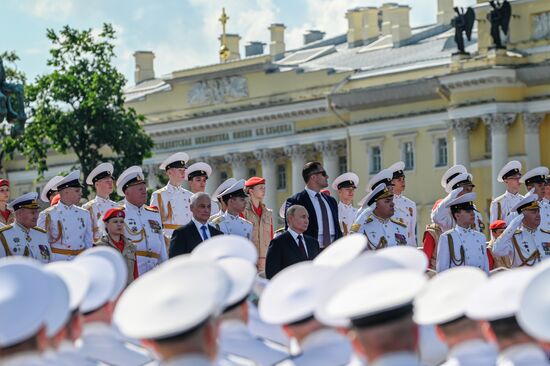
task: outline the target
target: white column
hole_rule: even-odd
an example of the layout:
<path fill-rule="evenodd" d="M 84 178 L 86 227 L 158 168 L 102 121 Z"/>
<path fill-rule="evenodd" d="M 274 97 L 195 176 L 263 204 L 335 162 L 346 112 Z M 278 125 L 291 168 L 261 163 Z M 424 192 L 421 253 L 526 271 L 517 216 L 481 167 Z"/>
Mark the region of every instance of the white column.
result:
<path fill-rule="evenodd" d="M 339 171 L 338 150 L 341 146 L 341 144 L 337 142 L 331 141 L 324 141 L 315 144 L 315 149 L 322 153 L 323 166 L 329 177 L 329 182 L 331 182 L 339 175 Z M 329 190 L 334 194 L 334 191 L 329 183 Z"/>
<path fill-rule="evenodd" d="M 248 174 L 246 164 L 246 157 L 241 153 L 231 153 L 224 156 L 226 162 L 231 164 L 232 166 L 233 177 L 238 180 L 239 179 L 248 179 Z"/>
<path fill-rule="evenodd" d="M 217 187 L 221 184 L 220 179 L 220 170 L 218 166 L 218 162 L 216 158 L 212 157 L 207 157 L 209 158 L 204 158 L 204 162 L 210 165 L 212 169 L 212 172 L 207 181 L 206 187 L 205 191 L 209 194 L 212 194 Z"/>
<path fill-rule="evenodd" d="M 298 193 L 304 189 L 305 185 L 302 176 L 302 170 L 305 163 L 305 158 L 306 150 L 304 146 L 300 145 L 292 145 L 284 148 L 284 153 L 291 159 L 292 167 L 292 194 Z"/>
<path fill-rule="evenodd" d="M 505 186 L 497 181 L 497 176 L 499 171 L 508 162 L 508 138 L 507 134 L 508 126 L 514 122 L 516 118 L 516 114 L 510 113 L 498 113 L 481 116 L 484 124 L 490 127 L 491 135 L 491 153 L 492 175 L 492 194 L 494 198 L 504 193 Z"/>
<path fill-rule="evenodd" d="M 527 157 L 526 161 L 527 165 L 524 170 L 525 171 L 538 167 L 541 163 L 540 142 L 540 125 L 544 119 L 544 113 L 524 113 L 523 118 L 525 134 L 525 148 Z"/>
<path fill-rule="evenodd" d="M 278 208 L 276 200 L 277 187 L 276 164 L 276 154 L 271 150 L 266 149 L 262 149 L 254 152 L 256 159 L 260 160 L 262 168 L 262 176 L 266 181 L 266 194 L 264 200 L 265 205 L 269 208 L 276 212 Z"/>
<path fill-rule="evenodd" d="M 477 118 L 457 118 L 449 121 L 448 126 L 452 129 L 453 135 L 453 146 L 454 164 L 463 164 L 469 171 L 470 167 L 470 157 L 469 152 L 470 148 L 469 139 L 469 133 L 474 128 L 477 123 Z"/>

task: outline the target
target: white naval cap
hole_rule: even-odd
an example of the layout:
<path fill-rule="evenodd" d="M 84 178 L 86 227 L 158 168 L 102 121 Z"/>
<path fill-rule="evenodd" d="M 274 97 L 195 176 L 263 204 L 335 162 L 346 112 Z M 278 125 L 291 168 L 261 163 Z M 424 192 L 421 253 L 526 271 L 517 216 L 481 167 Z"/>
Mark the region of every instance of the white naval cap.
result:
<path fill-rule="evenodd" d="M 360 328 L 383 324 L 409 314 L 412 316 L 412 302 L 416 295 L 421 291 L 427 280 L 425 276 L 417 271 L 406 269 L 388 269 L 353 281 L 334 293 L 326 303 L 326 314 L 330 317 L 349 319 L 352 325 Z"/>
<path fill-rule="evenodd" d="M 74 264 L 76 265 L 87 273 L 90 281 L 90 285 L 80 306 L 81 313 L 85 314 L 97 310 L 110 301 L 117 288 L 115 268 L 109 260 L 99 256 L 93 255 L 74 258 Z"/>
<path fill-rule="evenodd" d="M 50 203 L 50 197 L 56 190 L 55 188 L 60 181 L 65 177 L 62 176 L 55 176 L 49 180 L 44 187 L 41 192 L 40 198 L 43 202 Z"/>
<path fill-rule="evenodd" d="M 529 193 L 519 201 L 511 210 L 521 214 L 522 211 L 525 210 L 535 209 L 540 207 L 538 199 L 539 199 L 538 195 L 534 193 Z"/>
<path fill-rule="evenodd" d="M 86 179 L 86 184 L 93 186 L 95 182 L 106 177 L 110 177 L 113 178 L 112 173 L 113 175 L 114 168 L 112 164 L 110 163 L 101 163 L 90 172 Z"/>
<path fill-rule="evenodd" d="M 547 167 L 541 166 L 530 170 L 523 175 L 520 180 L 520 183 L 528 184 L 537 183 L 545 183 L 546 179 L 546 177 L 549 173 L 549 169 Z"/>
<path fill-rule="evenodd" d="M 71 172 L 66 176 L 63 179 L 59 181 L 55 187 L 55 190 L 60 191 L 66 188 L 72 187 L 77 188 L 81 188 L 82 186 L 80 183 L 80 170 L 75 170 Z"/>
<path fill-rule="evenodd" d="M 392 178 L 395 179 L 399 178 L 404 176 L 405 163 L 403 161 L 399 161 L 393 164 L 389 167 L 387 169 L 392 172 Z"/>
<path fill-rule="evenodd" d="M 402 265 L 403 268 L 414 270 L 420 273 L 424 273 L 428 267 L 428 259 L 424 252 L 415 247 L 398 245 L 374 251 L 374 256 L 382 258 L 389 259 Z"/>
<path fill-rule="evenodd" d="M 364 252 L 367 246 L 367 239 L 365 235 L 356 233 L 341 237 L 320 253 L 313 261 L 314 265 L 319 265 L 333 267 L 339 267 L 346 264 L 356 258 L 362 253 Z"/>
<path fill-rule="evenodd" d="M 367 199 L 369 195 L 368 193 L 367 195 L 366 195 L 362 198 L 361 199 L 358 203 L 359 207 L 360 207 L 364 208 L 366 201 L 367 203 Z"/>
<path fill-rule="evenodd" d="M 538 340 L 550 343 L 550 267 L 546 266 L 543 270 L 537 270 L 537 273 L 530 280 L 525 288 L 520 300 L 520 306 L 516 315 L 518 322 L 523 330 L 530 335 Z"/>
<path fill-rule="evenodd" d="M 457 175 L 448 182 L 444 190 L 448 193 L 457 188 L 460 187 L 467 185 L 471 185 L 475 187 L 472 182 L 473 178 L 473 175 L 469 173 L 460 173 Z"/>
<path fill-rule="evenodd" d="M 267 323 L 280 325 L 296 323 L 310 318 L 314 315 L 314 311 L 319 301 L 322 288 L 333 272 L 332 268 L 324 266 L 315 265 L 309 261 L 304 261 L 287 267 L 273 277 L 264 290 L 259 302 L 259 313 L 262 320 Z"/>
<path fill-rule="evenodd" d="M 174 154 L 173 154 L 167 158 L 160 164 L 159 168 L 162 170 L 166 170 L 170 168 L 184 168 L 186 167 L 186 163 L 189 161 L 189 157 L 187 153 L 183 152 L 178 152 Z"/>
<path fill-rule="evenodd" d="M 37 209 L 40 208 L 38 201 L 38 193 L 34 192 L 29 192 L 18 197 L 6 205 L 8 208 L 14 211 L 16 211 L 21 208 Z"/>
<path fill-rule="evenodd" d="M 255 265 L 244 259 L 235 257 L 233 258 L 221 258 L 215 262 L 224 270 L 230 281 L 231 285 L 230 291 L 224 302 L 224 311 L 230 310 L 243 302 L 251 292 L 255 282 L 257 271 Z"/>
<path fill-rule="evenodd" d="M 497 181 L 500 182 L 504 182 L 504 179 L 517 174 L 521 174 L 522 165 L 519 161 L 515 160 L 512 160 L 503 166 L 499 172 L 497 176 Z"/>
<path fill-rule="evenodd" d="M 347 172 L 335 178 L 332 184 L 332 189 L 337 190 L 341 188 L 352 187 L 357 188 L 357 187 L 359 183 L 359 179 L 358 175 L 352 172 Z"/>
<path fill-rule="evenodd" d="M 165 262 L 156 269 L 145 274 L 131 284 L 122 295 L 115 309 L 113 322 L 125 336 L 137 339 L 160 339 L 182 334 L 195 329 L 213 316 L 217 316 L 221 310 L 231 288 L 231 283 L 223 269 L 213 261 L 200 261 L 192 259 L 187 255 L 182 255 Z"/>
<path fill-rule="evenodd" d="M 363 209 L 367 207 L 371 206 L 376 202 L 381 199 L 387 198 L 388 197 L 393 196 L 393 193 L 387 188 L 386 184 L 382 183 L 382 184 L 377 185 L 367 196 L 362 206 Z"/>
<path fill-rule="evenodd" d="M 207 178 L 211 175 L 212 171 L 212 169 L 210 165 L 206 163 L 202 162 L 196 162 L 188 167 L 186 171 L 187 179 L 190 180 L 195 177 L 200 176 L 206 176 Z"/>
<path fill-rule="evenodd" d="M 215 261 L 224 258 L 240 258 L 246 260 L 254 265 L 256 265 L 258 258 L 258 253 L 254 244 L 249 240 L 241 236 L 235 235 L 218 235 L 204 241 L 194 248 L 194 249 L 190 255 L 193 259 L 206 260 L 213 260 Z"/>
<path fill-rule="evenodd" d="M 367 192 L 372 191 L 378 186 L 384 183 L 387 187 L 392 185 L 391 181 L 393 180 L 393 173 L 391 170 L 387 169 L 383 169 L 375 175 L 368 181 L 366 189 Z"/>
<path fill-rule="evenodd" d="M 105 246 L 97 246 L 84 251 L 76 258 L 83 258 L 87 256 L 96 256 L 101 257 L 109 261 L 115 270 L 115 286 L 109 301 L 115 301 L 125 288 L 127 283 L 128 273 L 128 268 L 126 262 L 121 253 L 113 248 Z"/>
<path fill-rule="evenodd" d="M 47 264 L 44 268 L 45 272 L 53 273 L 61 278 L 65 283 L 69 291 L 69 307 L 70 311 L 78 310 L 85 297 L 90 285 L 90 279 L 88 273 L 78 266 L 73 262 L 59 261 Z"/>
<path fill-rule="evenodd" d="M 47 313 L 45 321 L 46 331 L 46 336 L 51 337 L 55 336 L 67 322 L 70 316 L 71 309 L 70 308 L 70 294 L 66 283 L 60 276 L 52 272 L 44 271 L 50 278 L 49 289 L 53 295 L 51 301 L 47 306 Z"/>
<path fill-rule="evenodd" d="M 337 268 L 323 286 L 319 299 L 315 309 L 315 316 L 320 322 L 333 327 L 349 327 L 350 323 L 348 318 L 335 316 L 332 314 L 327 313 L 327 306 L 328 302 L 334 295 L 338 291 L 350 283 L 358 279 L 371 276 L 376 273 L 392 269 L 403 269 L 403 264 L 394 260 L 377 256 L 372 252 L 365 252 L 345 265 Z"/>
<path fill-rule="evenodd" d="M 475 320 L 482 320 L 491 321 L 515 316 L 520 307 L 521 296 L 525 288 L 536 272 L 530 268 L 515 268 L 513 270 L 502 272 L 490 277 L 486 282 L 476 288 L 471 294 L 466 310 L 466 316 Z"/>
<path fill-rule="evenodd" d="M 417 324 L 428 325 L 439 325 L 451 322 L 459 319 L 465 316 L 471 293 L 479 286 L 488 280 L 485 272 L 475 267 L 465 266 L 452 268 L 434 277 L 416 297 L 414 303 L 414 319 Z"/>
<path fill-rule="evenodd" d="M 47 318 L 48 306 L 53 299 L 53 294 L 50 290 L 51 278 L 43 272 L 39 262 L 28 258 L 18 258 L 8 257 L 0 260 L 0 316 L 0 348 L 9 347 L 24 341 L 36 335 L 44 325 Z"/>
<path fill-rule="evenodd" d="M 231 177 L 230 177 L 218 186 L 214 192 L 212 196 L 214 198 L 219 199 L 219 197 L 220 193 L 221 193 L 230 187 L 235 183 L 238 181 L 235 178 Z"/>
<path fill-rule="evenodd" d="M 443 175 L 440 182 L 441 186 L 445 189 L 446 189 L 448 183 L 454 178 L 458 175 L 463 173 L 467 173 L 467 171 L 466 167 L 460 164 L 457 164 L 448 169 Z"/>
<path fill-rule="evenodd" d="M 473 200 L 474 202 L 476 198 L 476 194 L 475 192 L 471 192 L 462 195 L 448 202 L 446 206 L 447 208 L 468 209 L 474 209 L 474 205 Z"/>
<path fill-rule="evenodd" d="M 233 184 L 225 190 L 219 194 L 220 197 L 224 200 L 225 200 L 236 197 L 247 197 L 247 195 L 244 190 L 245 186 L 245 181 L 244 179 L 240 179 Z"/>
<path fill-rule="evenodd" d="M 124 191 L 130 186 L 138 184 L 145 183 L 144 179 L 144 175 L 141 167 L 137 166 L 131 166 L 121 173 L 119 177 L 116 182 L 117 190 L 117 194 L 124 197 Z"/>

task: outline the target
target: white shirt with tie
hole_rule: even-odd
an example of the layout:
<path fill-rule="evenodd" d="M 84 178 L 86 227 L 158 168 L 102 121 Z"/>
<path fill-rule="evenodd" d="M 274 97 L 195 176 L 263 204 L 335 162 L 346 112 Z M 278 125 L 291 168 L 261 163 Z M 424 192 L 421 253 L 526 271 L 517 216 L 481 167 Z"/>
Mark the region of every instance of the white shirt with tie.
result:
<path fill-rule="evenodd" d="M 305 189 L 309 196 L 314 208 L 318 225 L 318 241 L 320 246 L 323 247 L 323 223 L 320 203 L 317 197 L 317 193 L 321 197 L 321 201 L 322 201 L 326 209 L 329 224 L 330 242 L 334 242 L 333 241 L 335 234 L 334 220 L 332 215 L 332 211 L 329 206 L 328 202 L 322 193 L 313 191 L 305 186 Z"/>
<path fill-rule="evenodd" d="M 194 218 L 192 218 L 192 220 L 194 223 L 203 241 L 210 239 L 212 237 L 209 227 L 208 222 L 204 224 L 201 223 Z M 205 238 L 205 233 L 202 229 L 203 226 L 205 226 L 206 230 L 206 236 Z"/>
<path fill-rule="evenodd" d="M 288 230 L 288 231 L 291 235 L 293 238 L 295 242 L 299 249 L 299 243 L 298 236 L 302 236 L 301 237 L 306 254 L 306 255 L 309 259 L 309 254 L 308 252 L 306 243 L 303 234 L 300 234 L 296 232 L 289 227 Z"/>

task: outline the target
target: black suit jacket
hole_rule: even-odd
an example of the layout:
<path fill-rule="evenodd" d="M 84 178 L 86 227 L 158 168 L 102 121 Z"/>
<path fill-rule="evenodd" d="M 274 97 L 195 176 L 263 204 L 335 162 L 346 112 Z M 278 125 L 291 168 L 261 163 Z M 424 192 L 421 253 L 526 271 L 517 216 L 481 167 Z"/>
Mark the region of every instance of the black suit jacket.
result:
<path fill-rule="evenodd" d="M 288 198 L 286 202 L 285 211 L 285 228 L 289 228 L 286 219 L 286 210 L 293 205 L 301 205 L 305 207 L 309 215 L 309 224 L 307 230 L 303 233 L 317 239 L 318 235 L 319 225 L 317 221 L 317 218 L 313 204 L 306 190 L 304 190 Z M 335 236 L 334 241 L 343 236 L 339 224 L 338 209 L 338 205 L 336 201 L 333 197 L 321 194 L 322 198 L 327 202 L 331 212 L 334 224 L 335 232 Z"/>
<path fill-rule="evenodd" d="M 191 253 L 193 249 L 203 241 L 202 237 L 199 232 L 194 222 L 190 221 L 189 223 L 174 230 L 171 239 L 169 249 L 169 259 L 178 255 Z M 210 236 L 223 235 L 223 233 L 211 225 L 208 225 Z"/>
<path fill-rule="evenodd" d="M 313 260 L 320 252 L 319 244 L 316 238 L 304 235 L 305 244 L 307 249 L 308 257 L 306 258 L 299 248 L 296 242 L 292 236 L 287 230 L 283 233 L 270 241 L 266 257 L 265 273 L 267 278 L 270 279 L 285 268 L 296 263 L 308 260 Z"/>

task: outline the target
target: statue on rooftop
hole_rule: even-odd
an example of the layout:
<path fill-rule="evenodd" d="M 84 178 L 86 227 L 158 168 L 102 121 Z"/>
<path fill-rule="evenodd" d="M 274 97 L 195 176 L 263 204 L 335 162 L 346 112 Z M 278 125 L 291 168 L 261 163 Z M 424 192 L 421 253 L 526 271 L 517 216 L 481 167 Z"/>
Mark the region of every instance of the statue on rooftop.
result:
<path fill-rule="evenodd" d="M 456 17 L 452 19 L 452 24 L 455 28 L 455 36 L 454 38 L 457 45 L 458 50 L 459 51 L 455 54 L 466 55 L 470 54 L 465 51 L 465 46 L 464 42 L 463 33 L 465 33 L 468 40 L 470 42 L 475 19 L 475 11 L 470 7 L 468 7 L 465 12 L 463 8 L 454 7 L 455 12 L 458 13 Z"/>
<path fill-rule="evenodd" d="M 8 123 L 15 123 L 15 133 L 22 131 L 25 122 L 27 118 L 24 109 L 24 90 L 22 84 L 16 84 L 8 83 L 5 69 L 1 57 L 0 59 L 0 123 L 6 119 Z M 17 108 L 14 109 L 9 96 L 13 94 L 15 96 L 17 103 Z"/>
<path fill-rule="evenodd" d="M 488 1 L 493 9 L 487 16 L 487 18 L 491 24 L 491 35 L 496 49 L 503 49 L 507 48 L 502 43 L 500 31 L 502 30 L 503 34 L 507 36 L 509 29 L 509 25 L 512 14 L 511 5 L 507 0 L 504 0 L 501 4 L 499 0 Z"/>

